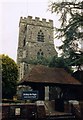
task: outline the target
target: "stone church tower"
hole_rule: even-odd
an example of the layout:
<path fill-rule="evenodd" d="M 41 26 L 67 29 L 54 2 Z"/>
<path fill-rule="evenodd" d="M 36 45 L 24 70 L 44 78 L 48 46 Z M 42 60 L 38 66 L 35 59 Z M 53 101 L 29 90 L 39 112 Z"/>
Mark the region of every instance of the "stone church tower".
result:
<path fill-rule="evenodd" d="M 22 18 L 22 17 L 20 18 L 19 27 L 19 39 L 18 43 L 17 58 L 17 63 L 19 67 L 19 80 L 21 80 L 26 73 L 29 72 L 32 66 L 32 65 L 28 63 L 28 61 L 43 58 L 41 57 L 48 58 L 53 57 L 56 53 L 54 46 L 53 29 L 53 21 L 51 20 L 50 19 L 47 23 L 46 19 L 43 19 L 41 20 L 37 17 L 36 16 L 34 20 L 32 17 L 33 16 L 29 16 L 26 18 L 27 17 Z"/>

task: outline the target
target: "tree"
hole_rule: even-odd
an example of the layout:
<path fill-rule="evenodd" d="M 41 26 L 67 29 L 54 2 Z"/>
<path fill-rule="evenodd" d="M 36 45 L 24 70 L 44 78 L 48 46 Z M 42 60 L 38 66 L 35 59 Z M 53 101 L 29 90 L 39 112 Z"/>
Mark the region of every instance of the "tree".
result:
<path fill-rule="evenodd" d="M 59 14 L 60 18 L 59 19 L 61 23 L 61 24 L 60 28 L 55 28 L 56 32 L 56 38 L 61 39 L 63 43 L 59 48 L 60 49 L 62 49 L 63 53 L 62 51 L 62 55 L 65 59 L 66 58 L 70 59 L 70 61 L 69 65 L 72 66 L 76 66 L 80 67 L 83 62 L 83 51 L 81 51 L 80 46 L 79 48 L 81 40 L 83 40 L 83 30 L 82 32 L 83 24 L 83 1 L 80 2 L 76 0 L 75 0 L 71 2 L 55 2 L 51 3 L 50 7 L 53 14 L 54 13 Z"/>
<path fill-rule="evenodd" d="M 2 54 L 4 55 L 0 55 L 0 57 L 2 64 L 2 70 L 1 68 L 2 74 L 2 98 L 12 98 L 13 96 L 14 94 L 15 96 L 16 90 L 17 80 L 18 74 L 18 70 L 17 65 L 14 61 L 14 60 L 9 57 L 9 56 Z"/>
<path fill-rule="evenodd" d="M 60 68 L 64 68 L 67 72 L 72 73 L 71 67 L 69 66 L 68 66 L 70 61 L 68 60 L 70 59 L 63 58 L 63 55 L 62 57 L 54 56 L 51 60 L 49 64 L 49 67 L 55 67 Z"/>

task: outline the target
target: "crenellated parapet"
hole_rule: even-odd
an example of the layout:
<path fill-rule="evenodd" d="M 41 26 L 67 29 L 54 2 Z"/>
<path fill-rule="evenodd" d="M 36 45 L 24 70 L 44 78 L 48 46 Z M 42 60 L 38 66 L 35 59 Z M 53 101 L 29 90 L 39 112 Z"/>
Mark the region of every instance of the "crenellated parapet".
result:
<path fill-rule="evenodd" d="M 21 17 L 20 19 L 20 23 L 22 23 L 26 25 L 26 24 L 31 25 L 39 26 L 50 27 L 52 28 L 53 26 L 53 20 L 46 21 L 46 19 L 42 18 L 42 19 L 41 21 L 39 17 L 32 18 L 34 17 L 31 16 L 27 16 L 29 17 Z"/>
<path fill-rule="evenodd" d="M 48 20 L 44 18 L 40 19 L 42 18 L 29 16 L 27 17 L 20 17 L 19 26 L 19 35 L 17 56 L 17 63 L 19 67 L 18 70 L 19 68 L 19 78 L 17 79 L 21 80 L 24 76 L 25 74 L 26 76 L 26 72 L 29 73 L 30 71 L 34 65 L 33 65 L 30 63 L 29 62 L 30 60 L 34 61 L 35 60 L 42 59 L 42 57 L 47 58 L 45 59 L 49 59 L 56 55 L 57 54 L 54 47 L 54 41 L 53 43 L 54 38 L 53 34 L 54 34 L 53 20 Z"/>

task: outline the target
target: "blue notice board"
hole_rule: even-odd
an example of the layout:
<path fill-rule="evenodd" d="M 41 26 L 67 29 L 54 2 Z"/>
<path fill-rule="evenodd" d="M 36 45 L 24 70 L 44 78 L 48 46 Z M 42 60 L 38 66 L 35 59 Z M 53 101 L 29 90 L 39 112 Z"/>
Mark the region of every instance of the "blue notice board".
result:
<path fill-rule="evenodd" d="M 37 100 L 38 98 L 38 91 L 23 91 L 22 95 L 22 99 L 25 100 Z"/>

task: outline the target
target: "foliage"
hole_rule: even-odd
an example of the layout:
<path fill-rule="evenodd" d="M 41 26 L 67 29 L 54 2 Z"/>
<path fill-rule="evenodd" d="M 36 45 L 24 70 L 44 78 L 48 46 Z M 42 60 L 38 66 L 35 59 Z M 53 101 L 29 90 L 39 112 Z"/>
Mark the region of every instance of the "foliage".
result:
<path fill-rule="evenodd" d="M 67 60 L 65 57 L 65 59 L 62 57 L 60 57 L 54 56 L 50 62 L 49 66 L 51 67 L 64 68 L 67 72 L 71 73 L 72 71 L 70 66 L 69 65 L 70 62 L 68 58 Z"/>
<path fill-rule="evenodd" d="M 71 60 L 70 63 L 72 65 L 81 66 L 79 65 L 83 64 L 83 58 L 82 53 L 83 51 L 81 51 L 79 45 L 80 45 L 80 41 L 83 40 L 83 30 L 82 32 L 83 24 L 83 11 L 82 13 L 83 7 L 83 1 L 80 1 L 80 2 L 76 0 L 69 2 L 65 1 L 67 2 L 53 2 L 50 7 L 53 14 L 54 13 L 55 13 L 59 15 L 60 17 L 59 22 L 60 20 L 61 24 L 60 28 L 55 28 L 56 30 L 56 38 L 61 39 L 63 43 L 59 48 L 60 50 L 61 48 L 63 52 L 62 55 L 65 58 L 69 58 Z M 73 65 L 72 63 L 73 61 Z"/>
<path fill-rule="evenodd" d="M 47 66 L 49 66 L 50 62 L 52 58 L 47 58 L 43 57 L 38 59 L 33 59 L 26 61 L 28 60 L 24 59 L 20 62 L 26 62 L 24 63 L 32 64 L 36 65 L 39 64 Z"/>
<path fill-rule="evenodd" d="M 3 54 L 4 55 L 0 55 L 0 57 L 2 64 L 2 70 L 1 68 L 2 74 L 2 97 L 5 98 L 12 98 L 13 96 L 16 92 L 17 79 L 18 75 L 18 69 L 16 64 L 13 59 L 10 58 L 10 57 Z"/>

